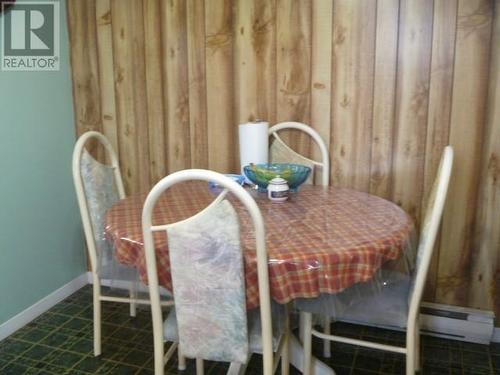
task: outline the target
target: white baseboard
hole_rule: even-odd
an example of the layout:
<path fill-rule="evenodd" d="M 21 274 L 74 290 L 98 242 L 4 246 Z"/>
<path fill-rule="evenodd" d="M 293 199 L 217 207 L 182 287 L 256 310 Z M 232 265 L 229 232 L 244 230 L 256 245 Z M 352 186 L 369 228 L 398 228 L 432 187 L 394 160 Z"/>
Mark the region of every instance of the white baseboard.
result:
<path fill-rule="evenodd" d="M 88 284 L 88 278 L 87 273 L 84 273 L 37 302 L 23 311 L 19 313 L 7 321 L 0 325 L 0 341 L 14 333 L 16 331 L 24 326 L 52 307 L 78 290 Z"/>

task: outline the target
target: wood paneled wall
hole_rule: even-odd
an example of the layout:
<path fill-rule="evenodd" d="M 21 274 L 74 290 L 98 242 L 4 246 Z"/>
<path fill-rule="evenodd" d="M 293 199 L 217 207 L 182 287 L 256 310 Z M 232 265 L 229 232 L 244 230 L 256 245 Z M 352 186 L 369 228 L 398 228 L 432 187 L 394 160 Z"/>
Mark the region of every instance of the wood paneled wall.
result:
<path fill-rule="evenodd" d="M 118 151 L 128 193 L 146 190 L 167 173 L 190 167 L 208 168 L 224 172 L 238 171 L 237 124 L 258 118 L 274 123 L 289 120 L 305 122 L 317 129 L 330 146 L 332 183 L 373 193 L 397 202 L 419 222 L 443 147 L 449 143 L 455 148 L 455 166 L 439 242 L 429 278 L 425 299 L 441 302 L 500 311 L 500 81 L 500 0 L 108 0 L 70 0 L 68 5 L 77 131 L 102 130 Z M 306 138 L 290 132 L 286 139 L 299 151 L 317 157 L 317 153 Z"/>

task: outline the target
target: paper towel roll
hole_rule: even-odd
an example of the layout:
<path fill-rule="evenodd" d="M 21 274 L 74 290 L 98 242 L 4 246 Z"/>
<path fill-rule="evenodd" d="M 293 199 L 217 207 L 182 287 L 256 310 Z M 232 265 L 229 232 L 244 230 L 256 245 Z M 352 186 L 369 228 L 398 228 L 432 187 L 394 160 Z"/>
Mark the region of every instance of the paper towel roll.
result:
<path fill-rule="evenodd" d="M 240 154 L 241 172 L 244 176 L 243 167 L 251 163 L 268 163 L 268 133 L 269 123 L 267 122 L 257 121 L 255 122 L 245 123 L 239 125 L 239 142 Z"/>

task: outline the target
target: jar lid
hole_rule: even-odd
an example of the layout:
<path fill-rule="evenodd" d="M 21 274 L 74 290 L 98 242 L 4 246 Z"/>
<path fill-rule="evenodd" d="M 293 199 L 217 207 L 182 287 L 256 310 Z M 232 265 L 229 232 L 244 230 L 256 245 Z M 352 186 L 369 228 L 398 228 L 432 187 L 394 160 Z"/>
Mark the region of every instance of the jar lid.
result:
<path fill-rule="evenodd" d="M 279 176 L 277 176 L 269 181 L 270 184 L 279 185 L 286 184 L 287 182 L 287 181 Z"/>

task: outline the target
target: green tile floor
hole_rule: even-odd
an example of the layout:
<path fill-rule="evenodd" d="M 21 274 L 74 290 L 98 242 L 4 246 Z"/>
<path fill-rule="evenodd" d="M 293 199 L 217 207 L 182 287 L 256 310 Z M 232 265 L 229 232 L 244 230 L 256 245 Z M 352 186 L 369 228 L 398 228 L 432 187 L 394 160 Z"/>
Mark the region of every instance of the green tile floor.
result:
<path fill-rule="evenodd" d="M 98 359 L 92 355 L 92 287 L 85 287 L 66 299 L 8 338 L 0 342 L 0 375 L 36 374 L 40 375 L 59 374 L 152 374 L 152 337 L 149 311 L 147 307 L 140 308 L 136 318 L 130 318 L 128 304 L 103 303 L 103 353 Z M 500 374 L 500 343 L 488 346 L 441 339 L 423 336 L 422 340 L 423 366 L 422 374 L 469 374 L 473 375 L 490 374 Z M 331 359 L 321 358 L 322 347 L 320 341 L 314 341 L 314 354 L 332 366 L 338 375 L 404 374 L 404 357 L 400 355 L 364 349 L 336 343 L 332 344 L 333 354 Z M 332 329 L 341 334 L 357 337 L 378 339 L 388 343 L 403 343 L 404 337 L 403 333 L 339 323 L 335 323 Z M 194 362 L 189 360 L 187 370 L 181 373 L 176 370 L 176 362 L 174 358 L 166 367 L 165 374 L 194 374 Z M 228 366 L 220 363 L 206 362 L 206 374 L 224 374 Z M 253 356 L 246 374 L 261 374 L 261 356 Z M 291 374 L 299 374 L 297 370 L 292 369 Z"/>

